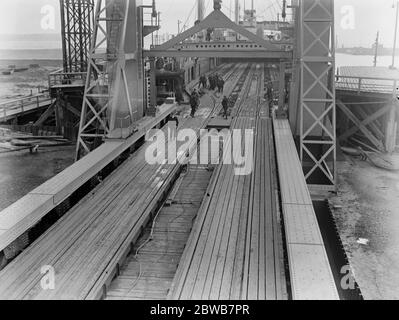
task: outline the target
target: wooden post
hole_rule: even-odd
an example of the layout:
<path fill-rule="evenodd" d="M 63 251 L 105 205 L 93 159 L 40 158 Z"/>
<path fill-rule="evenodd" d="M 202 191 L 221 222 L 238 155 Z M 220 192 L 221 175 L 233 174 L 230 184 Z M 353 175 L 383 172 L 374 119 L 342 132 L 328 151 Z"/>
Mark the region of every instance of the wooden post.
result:
<path fill-rule="evenodd" d="M 385 137 L 385 146 L 386 150 L 388 153 L 392 153 L 395 149 L 396 145 L 397 123 L 396 118 L 396 111 L 399 105 L 396 94 L 397 82 L 397 80 L 394 81 L 394 86 L 392 96 L 392 105 L 387 117 Z"/>
<path fill-rule="evenodd" d="M 155 58 L 151 56 L 150 61 L 150 110 L 147 110 L 147 115 L 154 116 L 156 115 L 157 98 L 156 77 L 156 67 Z"/>
<path fill-rule="evenodd" d="M 279 107 L 278 113 L 280 114 L 284 113 L 285 101 L 285 70 L 286 66 L 285 62 L 281 61 L 280 64 L 279 86 L 279 96 L 278 109 Z"/>

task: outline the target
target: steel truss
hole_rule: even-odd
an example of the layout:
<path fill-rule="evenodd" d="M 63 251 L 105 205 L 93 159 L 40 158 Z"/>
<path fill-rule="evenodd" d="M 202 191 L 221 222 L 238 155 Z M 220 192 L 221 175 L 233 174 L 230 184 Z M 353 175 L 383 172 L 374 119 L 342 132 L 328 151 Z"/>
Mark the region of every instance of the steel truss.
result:
<path fill-rule="evenodd" d="M 94 21 L 94 0 L 60 0 L 61 16 L 62 42 L 63 50 L 64 72 L 70 73 L 77 72 L 86 72 L 92 33 Z"/>
<path fill-rule="evenodd" d="M 315 187 L 330 190 L 335 190 L 336 180 L 336 117 L 335 70 L 334 4 L 332 0 L 299 0 L 299 29 L 300 43 L 298 47 L 300 62 L 300 121 L 299 125 L 300 137 L 300 156 L 303 166 L 306 179 L 310 188 Z"/>
<path fill-rule="evenodd" d="M 178 35 L 172 39 L 159 46 L 154 46 L 152 50 L 145 52 L 146 56 L 156 56 L 170 52 L 178 54 L 188 52 L 187 56 L 192 56 L 197 50 L 200 55 L 202 51 L 210 51 L 214 50 L 215 52 L 238 51 L 245 51 L 246 58 L 250 58 L 253 51 L 261 51 L 265 54 L 272 52 L 276 52 L 276 56 L 282 55 L 282 58 L 287 58 L 287 52 L 281 48 L 281 46 L 265 40 L 252 33 L 243 27 L 236 24 L 232 21 L 218 9 L 216 9 L 204 19 L 193 27 Z M 193 44 L 189 42 L 183 42 L 201 31 L 205 31 L 210 28 L 230 29 L 250 40 L 247 42 L 228 42 L 215 44 L 212 42 L 206 42 Z M 204 48 L 207 44 L 212 45 L 212 48 Z M 222 45 L 231 46 L 230 48 L 222 47 Z M 228 58 L 228 53 L 224 55 Z"/>

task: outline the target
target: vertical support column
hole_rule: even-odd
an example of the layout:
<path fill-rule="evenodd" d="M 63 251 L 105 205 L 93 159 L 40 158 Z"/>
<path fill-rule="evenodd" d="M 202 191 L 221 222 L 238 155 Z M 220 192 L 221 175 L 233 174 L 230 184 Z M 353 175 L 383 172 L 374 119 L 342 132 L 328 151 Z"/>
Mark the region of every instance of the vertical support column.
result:
<path fill-rule="evenodd" d="M 290 87 L 289 107 L 288 114 L 291 129 L 295 137 L 299 136 L 299 120 L 298 122 L 300 112 L 299 107 L 300 102 L 299 101 L 299 93 L 301 84 L 300 79 L 300 71 L 301 67 L 300 62 L 301 47 L 300 28 L 301 19 L 300 12 L 300 7 L 299 0 L 293 0 L 292 3 L 293 14 L 295 19 L 294 26 L 294 42 L 292 74 L 292 79 Z"/>
<path fill-rule="evenodd" d="M 284 112 L 285 104 L 285 77 L 286 63 L 282 61 L 280 63 L 279 88 L 279 99 L 278 106 L 279 110 L 278 111 L 280 114 Z"/>
<path fill-rule="evenodd" d="M 157 98 L 156 77 L 156 68 L 155 57 L 150 57 L 150 89 L 149 87 L 150 93 L 150 107 L 148 111 L 147 109 L 147 115 L 151 116 L 155 116 L 157 111 Z"/>
<path fill-rule="evenodd" d="M 310 189 L 334 191 L 336 184 L 336 119 L 335 74 L 335 43 L 334 20 L 334 0 L 300 0 L 300 39 L 301 43 L 299 47 L 300 67 L 300 118 L 298 127 L 300 128 L 300 156 L 304 170 L 305 177 Z"/>
<path fill-rule="evenodd" d="M 396 142 L 397 128 L 398 126 L 397 121 L 397 117 L 398 101 L 396 95 L 397 82 L 395 79 L 394 84 L 392 99 L 392 105 L 390 110 L 387 116 L 386 128 L 385 137 L 385 148 L 388 153 L 393 153 L 396 147 Z"/>
<path fill-rule="evenodd" d="M 58 89 L 56 102 L 54 110 L 55 110 L 55 117 L 56 121 L 57 135 L 61 135 L 62 133 L 63 120 L 62 111 L 62 94 L 60 89 L 59 91 Z"/>

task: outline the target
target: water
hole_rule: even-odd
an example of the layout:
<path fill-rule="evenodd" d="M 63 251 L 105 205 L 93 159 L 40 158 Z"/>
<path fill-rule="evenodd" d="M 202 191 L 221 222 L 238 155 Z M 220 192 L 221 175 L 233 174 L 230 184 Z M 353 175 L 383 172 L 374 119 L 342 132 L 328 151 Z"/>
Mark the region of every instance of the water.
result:
<path fill-rule="evenodd" d="M 34 189 L 65 169 L 73 163 L 75 147 L 69 146 L 67 147 L 61 147 L 39 150 L 38 154 L 30 154 L 29 151 L 24 151 L 9 153 L 0 153 L 0 211 L 4 209 Z"/>
<path fill-rule="evenodd" d="M 337 53 L 336 56 L 336 67 L 351 66 L 373 66 L 374 56 L 369 56 L 353 55 Z M 377 66 L 382 67 L 388 67 L 392 65 L 392 57 L 390 56 L 379 56 L 377 62 Z M 396 61 L 395 65 L 399 68 L 399 55 L 397 58 L 396 56 Z"/>

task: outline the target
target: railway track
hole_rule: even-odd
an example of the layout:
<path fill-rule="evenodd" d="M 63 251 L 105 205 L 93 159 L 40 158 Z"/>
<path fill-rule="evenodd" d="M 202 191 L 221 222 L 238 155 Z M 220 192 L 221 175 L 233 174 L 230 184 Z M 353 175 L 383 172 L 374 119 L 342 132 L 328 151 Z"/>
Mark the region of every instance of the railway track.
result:
<path fill-rule="evenodd" d="M 274 159 L 273 141 L 268 107 L 262 98 L 265 78 L 263 68 L 252 66 L 249 76 L 245 80 L 244 89 L 238 94 L 236 107 L 233 111 L 235 118 L 232 124 L 232 129 L 255 129 L 254 151 L 255 165 L 251 174 L 238 177 L 234 173 L 234 165 L 220 165 L 214 174 L 211 184 L 207 192 L 208 197 L 203 202 L 175 277 L 168 299 L 224 299 L 228 300 L 243 299 L 287 299 L 282 252 L 280 248 L 282 240 L 278 218 L 276 173 Z"/>
<path fill-rule="evenodd" d="M 125 260 L 132 243 L 136 243 L 143 229 L 154 216 L 172 184 L 181 170 L 181 165 L 165 163 L 150 166 L 145 159 L 146 146 L 143 146 L 88 195 L 75 206 L 63 217 L 5 268 L 0 273 L 0 297 L 10 299 L 97 299 L 105 296 L 107 288 Z M 196 129 L 197 133 L 203 128 L 220 105 L 213 107 L 203 106 L 196 118 L 188 118 L 182 123 L 183 127 Z M 40 283 L 42 276 L 39 271 L 43 265 L 52 266 L 57 273 L 57 283 L 56 290 L 48 291 L 42 289 Z M 246 64 L 240 64 L 231 69 L 227 76 L 234 83 L 244 71 Z"/>
<path fill-rule="evenodd" d="M 106 299 L 166 299 L 172 285 L 174 277 L 191 231 L 192 227 L 212 178 L 212 173 L 208 166 L 198 165 L 188 165 L 188 173 L 183 173 L 175 185 L 174 199 L 170 199 L 163 204 L 154 219 L 150 222 L 130 253 L 117 276 L 112 282 L 106 295 Z M 249 64 L 242 73 L 237 73 L 234 69 L 225 76 L 225 81 L 233 80 L 234 85 L 232 91 L 237 93 L 235 103 L 239 99 L 247 96 L 252 82 L 255 66 Z M 219 104 L 213 109 L 211 117 L 218 115 L 221 109 Z M 239 104 L 241 108 L 242 101 Z"/>
<path fill-rule="evenodd" d="M 210 288 L 210 280 L 206 280 L 201 294 L 193 287 L 190 296 L 185 295 L 181 282 L 183 278 L 182 273 L 189 272 L 187 268 L 192 246 L 198 236 L 195 225 L 202 219 L 206 220 L 206 215 L 212 215 L 208 211 L 204 212 L 208 199 L 212 198 L 217 191 L 217 185 L 222 183 L 230 174 L 223 172 L 225 166 L 220 165 L 213 174 L 205 166 L 190 166 L 188 172 L 182 175 L 175 186 L 174 200 L 161 207 L 155 219 L 151 222 L 135 245 L 117 277 L 113 281 L 107 293 L 106 299 L 171 299 L 178 298 L 213 299 L 224 298 L 263 299 L 273 297 L 283 297 L 285 293 L 284 273 L 281 269 L 280 245 L 282 241 L 279 233 L 276 209 L 270 207 L 268 218 L 259 219 L 260 209 L 253 208 L 259 204 L 253 202 L 263 203 L 265 209 L 265 203 L 260 194 L 260 182 L 254 179 L 255 175 L 245 177 L 228 185 L 234 189 L 231 195 L 238 205 L 242 201 L 242 213 L 231 206 L 225 210 L 231 215 L 228 220 L 232 220 L 239 239 L 246 247 L 236 248 L 242 257 L 241 269 L 230 270 L 230 285 L 228 290 L 223 286 L 214 292 L 209 290 L 207 296 L 204 292 L 205 288 Z M 264 68 L 256 64 L 249 66 L 239 78 L 232 92 L 232 101 L 234 102 L 232 128 L 255 128 L 255 154 L 261 165 L 257 170 L 268 170 L 261 166 L 266 166 L 265 149 L 257 150 L 265 141 L 267 136 L 271 145 L 271 127 L 265 124 L 269 114 L 268 105 L 262 99 L 265 82 Z M 271 252 L 269 265 L 266 259 L 266 252 L 257 257 L 258 261 L 263 259 L 259 270 L 254 270 L 254 257 L 249 254 L 256 243 L 264 248 L 266 240 L 259 229 L 254 237 L 250 235 L 255 231 L 252 219 L 258 218 L 257 227 L 268 229 L 269 248 Z M 267 293 L 266 282 L 254 291 L 254 282 L 258 282 L 264 271 L 266 264 L 274 270 L 272 277 L 277 284 L 270 285 L 272 293 Z M 217 233 L 208 230 L 207 237 L 213 238 L 217 242 Z M 235 264 L 232 252 L 227 249 L 231 265 Z M 224 279 L 225 275 L 211 281 L 220 284 Z M 220 252 L 226 240 L 220 245 L 218 255 L 225 256 L 224 252 Z M 266 159 L 273 163 L 273 150 Z M 225 234 L 228 227 L 226 222 L 220 234 Z M 245 274 L 249 275 L 238 280 L 240 273 Z M 276 193 L 271 190 L 269 200 Z M 240 220 L 245 230 L 238 227 Z M 245 187 L 247 191 L 242 193 L 240 188 Z M 217 107 L 212 114 L 219 114 Z M 221 271 L 215 270 L 216 278 Z M 180 287 L 182 295 L 177 294 Z M 255 292 L 255 296 L 250 294 L 251 290 Z M 276 205 L 274 198 L 271 205 Z M 251 196 L 256 194 L 255 201 Z M 271 225 L 266 227 L 266 221 Z M 258 278 L 254 279 L 255 272 Z M 212 263 L 214 267 L 219 264 Z M 207 274 L 212 275 L 208 269 Z"/>

